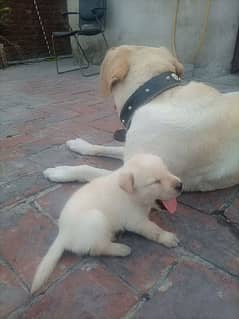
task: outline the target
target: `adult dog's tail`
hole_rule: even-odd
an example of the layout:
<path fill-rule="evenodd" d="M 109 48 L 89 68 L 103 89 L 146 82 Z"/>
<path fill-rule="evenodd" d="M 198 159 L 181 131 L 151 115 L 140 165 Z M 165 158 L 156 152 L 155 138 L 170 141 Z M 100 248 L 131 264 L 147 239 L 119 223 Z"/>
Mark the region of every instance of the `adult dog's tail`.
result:
<path fill-rule="evenodd" d="M 31 292 L 32 294 L 39 289 L 48 278 L 62 255 L 64 251 L 63 243 L 62 242 L 58 233 L 58 236 L 50 247 L 47 253 L 43 259 L 38 267 L 32 283 Z"/>

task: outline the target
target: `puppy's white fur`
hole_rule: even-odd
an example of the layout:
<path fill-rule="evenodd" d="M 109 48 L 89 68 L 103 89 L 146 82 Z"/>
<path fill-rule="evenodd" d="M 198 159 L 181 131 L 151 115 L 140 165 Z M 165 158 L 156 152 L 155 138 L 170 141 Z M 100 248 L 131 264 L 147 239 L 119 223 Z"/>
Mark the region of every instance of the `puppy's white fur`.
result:
<path fill-rule="evenodd" d="M 49 276 L 65 249 L 78 254 L 103 255 L 126 256 L 130 253 L 130 248 L 123 244 L 111 242 L 115 233 L 121 230 L 128 230 L 140 234 L 149 239 L 160 243 L 168 247 L 173 247 L 177 245 L 178 241 L 177 237 L 172 233 L 163 230 L 154 223 L 149 220 L 148 215 L 151 207 L 153 207 L 156 199 L 167 200 L 177 197 L 180 193 L 176 187 L 180 182 L 178 178 L 170 173 L 159 157 L 149 154 L 141 154 L 133 157 L 121 168 L 111 174 L 104 177 L 100 177 L 87 184 L 75 193 L 66 204 L 61 214 L 59 221 L 59 232 L 57 237 L 39 266 L 33 281 L 31 292 L 33 293 L 40 288 Z"/>

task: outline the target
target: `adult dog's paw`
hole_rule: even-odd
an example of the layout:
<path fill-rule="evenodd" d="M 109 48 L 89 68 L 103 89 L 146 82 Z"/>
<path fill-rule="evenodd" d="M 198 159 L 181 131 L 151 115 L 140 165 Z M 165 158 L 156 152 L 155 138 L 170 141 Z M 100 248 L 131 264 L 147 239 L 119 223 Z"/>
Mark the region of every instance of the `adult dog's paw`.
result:
<path fill-rule="evenodd" d="M 43 173 L 44 176 L 51 181 L 56 182 L 66 182 L 73 181 L 72 178 L 72 168 L 68 166 L 58 166 L 58 167 L 46 169 Z"/>
<path fill-rule="evenodd" d="M 66 144 L 69 149 L 75 152 L 79 153 L 83 155 L 94 155 L 94 145 L 90 144 L 90 143 L 82 139 L 78 138 L 76 139 L 67 141 Z"/>

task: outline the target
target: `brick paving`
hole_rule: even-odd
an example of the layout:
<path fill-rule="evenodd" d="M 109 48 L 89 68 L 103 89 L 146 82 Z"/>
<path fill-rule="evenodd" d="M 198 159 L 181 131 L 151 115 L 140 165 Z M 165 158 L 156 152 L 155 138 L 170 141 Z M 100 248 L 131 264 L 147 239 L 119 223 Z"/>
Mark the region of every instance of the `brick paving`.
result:
<path fill-rule="evenodd" d="M 143 318 L 168 319 L 235 319 L 239 317 L 239 186 L 214 192 L 204 193 L 182 194 L 176 216 L 152 213 L 152 220 L 168 230 L 176 231 L 181 241 L 180 246 L 174 249 L 168 249 L 134 234 L 119 234 L 119 241 L 128 244 L 132 249 L 132 254 L 127 258 L 83 257 L 65 253 L 48 281 L 38 294 L 32 297 L 29 292 L 34 271 L 56 234 L 57 230 L 56 221 L 65 202 L 79 185 L 75 183 L 65 184 L 56 184 L 48 181 L 41 175 L 44 169 L 58 165 L 77 165 L 83 163 L 105 168 L 114 169 L 120 166 L 120 162 L 112 159 L 81 156 L 70 152 L 65 145 L 65 141 L 79 136 L 93 142 L 101 144 L 118 144 L 113 139 L 113 132 L 121 126 L 114 110 L 112 100 L 101 98 L 98 91 L 98 77 L 84 78 L 77 71 L 57 77 L 53 63 L 48 62 L 12 67 L 4 71 L 0 71 L 0 117 L 1 121 L 0 136 L 0 175 L 0 318 L 49 318 L 66 319 L 70 318 L 91 319 Z M 213 85 L 227 91 L 239 89 L 239 76 L 226 76 L 211 81 Z"/>

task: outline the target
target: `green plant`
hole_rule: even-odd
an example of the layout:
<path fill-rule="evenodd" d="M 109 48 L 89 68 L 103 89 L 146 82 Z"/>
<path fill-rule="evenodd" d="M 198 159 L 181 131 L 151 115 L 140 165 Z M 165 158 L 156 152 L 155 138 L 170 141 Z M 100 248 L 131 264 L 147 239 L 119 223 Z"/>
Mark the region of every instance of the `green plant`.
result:
<path fill-rule="evenodd" d="M 8 6 L 9 0 L 0 0 L 0 43 L 1 47 L 0 58 L 0 63 L 2 59 L 2 61 L 3 67 L 7 66 L 7 55 L 4 46 L 13 47 L 17 54 L 20 60 L 23 60 L 22 50 L 18 44 L 11 41 L 4 35 L 4 30 L 8 25 L 11 19 L 11 17 L 12 9 Z"/>
<path fill-rule="evenodd" d="M 0 27 L 6 26 L 9 20 L 11 12 L 11 8 L 8 5 L 8 1 L 4 0 L 0 0 Z"/>

